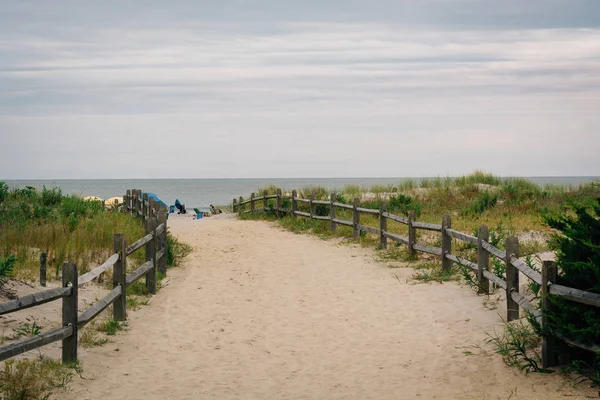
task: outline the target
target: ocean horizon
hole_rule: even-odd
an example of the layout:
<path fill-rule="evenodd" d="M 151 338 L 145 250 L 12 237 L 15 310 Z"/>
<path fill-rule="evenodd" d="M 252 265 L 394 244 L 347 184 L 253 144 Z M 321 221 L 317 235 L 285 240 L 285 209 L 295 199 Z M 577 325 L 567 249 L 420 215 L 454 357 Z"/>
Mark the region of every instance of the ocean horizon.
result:
<path fill-rule="evenodd" d="M 218 205 L 225 205 L 230 203 L 232 199 L 241 196 L 247 197 L 252 192 L 256 192 L 259 187 L 270 185 L 275 185 L 285 190 L 299 189 L 304 187 L 317 185 L 326 187 L 330 190 L 338 190 L 349 184 L 365 187 L 376 185 L 396 185 L 409 180 L 417 181 L 433 177 L 387 177 L 383 178 L 371 177 L 357 177 L 353 178 L 205 178 L 197 179 L 193 178 L 173 179 L 38 179 L 0 180 L 6 182 L 10 188 L 23 188 L 30 185 L 38 189 L 59 187 L 64 194 L 86 196 L 97 196 L 104 199 L 125 194 L 127 189 L 139 189 L 157 194 L 166 204 L 174 204 L 176 198 L 189 207 L 206 207 L 211 204 Z M 549 176 L 545 177 L 522 177 L 540 185 L 556 185 L 573 186 L 594 181 L 600 180 L 600 176 Z"/>

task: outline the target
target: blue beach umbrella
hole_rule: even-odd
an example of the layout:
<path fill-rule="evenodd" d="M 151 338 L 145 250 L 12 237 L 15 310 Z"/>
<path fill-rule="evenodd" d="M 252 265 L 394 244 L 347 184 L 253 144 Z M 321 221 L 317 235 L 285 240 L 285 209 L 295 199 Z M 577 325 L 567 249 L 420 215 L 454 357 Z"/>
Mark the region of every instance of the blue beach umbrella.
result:
<path fill-rule="evenodd" d="M 146 192 L 147 196 L 148 194 L 148 199 L 154 199 L 154 201 L 158 203 L 167 208 L 168 208 L 166 204 L 154 193 L 150 192 Z"/>

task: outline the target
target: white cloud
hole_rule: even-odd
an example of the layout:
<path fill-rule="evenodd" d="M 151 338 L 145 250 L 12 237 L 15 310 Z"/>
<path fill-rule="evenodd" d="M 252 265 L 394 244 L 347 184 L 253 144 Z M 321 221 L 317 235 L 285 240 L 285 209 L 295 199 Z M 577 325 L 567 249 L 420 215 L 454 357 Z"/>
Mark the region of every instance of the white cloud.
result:
<path fill-rule="evenodd" d="M 268 19 L 261 25 L 226 21 L 190 21 L 180 16 L 182 23 L 172 20 L 150 26 L 135 24 L 52 26 L 13 32 L 0 41 L 0 86 L 6 89 L 0 92 L 0 178 L 113 177 L 145 177 L 193 177 L 414 176 L 463 173 L 479 167 L 508 175 L 597 175 L 600 167 L 597 161 L 600 95 L 600 27 L 517 27 L 486 29 L 476 26 L 394 23 L 382 17 L 331 23 L 305 16 L 303 20 Z M 125 167 L 133 158 L 146 167 L 137 171 Z M 421 17 L 424 9 L 412 9 Z"/>

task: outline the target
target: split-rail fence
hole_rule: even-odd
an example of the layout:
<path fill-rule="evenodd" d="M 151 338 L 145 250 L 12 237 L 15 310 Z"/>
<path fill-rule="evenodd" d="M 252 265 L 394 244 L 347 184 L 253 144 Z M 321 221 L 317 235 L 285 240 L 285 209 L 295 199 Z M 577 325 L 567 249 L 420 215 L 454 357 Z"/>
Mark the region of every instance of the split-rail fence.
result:
<path fill-rule="evenodd" d="M 600 307 L 600 294 L 586 291 L 557 284 L 558 273 L 556 264 L 551 261 L 543 261 L 541 274 L 519 259 L 519 245 L 517 237 L 506 238 L 505 250 L 499 249 L 490 244 L 488 227 L 484 225 L 479 227 L 477 237 L 451 229 L 451 215 L 444 215 L 440 224 L 418 222 L 414 211 L 409 211 L 407 216 L 394 215 L 387 211 L 385 202 L 381 200 L 379 209 L 360 208 L 360 199 L 355 198 L 352 204 L 337 202 L 335 193 L 331 193 L 329 200 L 316 199 L 314 193 L 307 198 L 298 197 L 297 191 L 293 190 L 290 196 L 283 196 L 280 188 L 270 196 L 266 190 L 259 198 L 253 192 L 248 199 L 233 199 L 232 210 L 241 214 L 258 212 L 272 209 L 278 218 L 288 215 L 294 218 L 301 217 L 330 222 L 330 231 L 335 232 L 338 225 L 352 227 L 353 239 L 358 239 L 361 231 L 378 235 L 380 248 L 387 248 L 388 239 L 408 246 L 409 254 L 414 255 L 417 251 L 441 257 L 441 271 L 449 271 L 454 262 L 477 275 L 478 294 L 490 294 L 490 282 L 506 291 L 507 321 L 519 320 L 521 307 L 532 315 L 544 326 L 547 322 L 547 316 L 552 307 L 550 295 L 561 296 L 571 301 Z M 541 287 L 541 308 L 536 307 L 524 294 L 519 292 L 519 272 Z M 558 365 L 559 355 L 554 337 L 542 337 L 542 363 L 544 368 Z M 452 254 L 452 238 L 477 246 L 477 263 Z M 417 243 L 417 230 L 439 232 L 441 236 L 441 247 Z M 505 276 L 498 276 L 489 270 L 490 255 L 505 263 Z M 388 220 L 394 221 L 407 226 L 409 234 L 405 236 L 388 231 Z M 562 337 L 560 339 L 572 346 L 591 351 L 598 351 L 600 346 L 579 343 Z M 375 227 L 361 224 L 361 214 L 375 215 L 379 220 L 379 226 Z M 336 215 L 337 208 L 350 211 L 352 216 L 351 220 L 339 219 Z M 329 215 L 317 215 L 316 208 L 318 206 L 329 206 Z M 299 211 L 298 203 L 305 203 L 309 212 Z M 281 207 L 285 200 L 290 201 L 291 208 Z"/>
<path fill-rule="evenodd" d="M 62 286 L 24 296 L 0 304 L 0 315 L 6 314 L 41 305 L 56 300 L 62 299 L 62 327 L 42 333 L 18 342 L 0 346 L 0 361 L 4 360 L 58 341 L 62 341 L 62 362 L 67 363 L 77 362 L 78 344 L 78 330 L 90 322 L 109 306 L 113 304 L 113 320 L 118 321 L 126 321 L 127 317 L 126 302 L 127 288 L 144 276 L 148 293 L 155 294 L 157 270 L 166 275 L 167 229 L 167 209 L 161 206 L 139 189 L 127 190 L 123 203 L 114 206 L 120 207 L 122 212 L 139 216 L 147 234 L 128 246 L 123 234 L 113 234 L 113 254 L 101 265 L 79 276 L 76 264 L 65 262 L 62 268 Z M 113 268 L 112 290 L 82 313 L 78 313 L 78 288 L 99 277 L 110 268 Z M 145 262 L 134 271 L 127 275 L 127 257 L 145 247 Z M 46 254 L 40 256 L 40 281 L 42 286 L 46 286 Z"/>

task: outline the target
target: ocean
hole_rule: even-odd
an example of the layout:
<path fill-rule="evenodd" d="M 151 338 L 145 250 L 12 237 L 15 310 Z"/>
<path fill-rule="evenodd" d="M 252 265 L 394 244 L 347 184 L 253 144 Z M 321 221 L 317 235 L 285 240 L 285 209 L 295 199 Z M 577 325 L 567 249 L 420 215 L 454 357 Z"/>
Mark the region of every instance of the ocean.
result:
<path fill-rule="evenodd" d="M 287 179 L 283 178 L 263 179 L 158 179 L 104 180 L 100 179 L 88 180 L 5 180 L 11 188 L 30 186 L 40 189 L 44 186 L 47 188 L 60 187 L 64 194 L 75 194 L 83 196 L 89 196 L 93 195 L 105 199 L 115 196 L 122 196 L 127 190 L 133 188 L 155 193 L 167 204 L 173 204 L 177 198 L 188 207 L 206 207 L 211 204 L 218 205 L 225 205 L 230 203 L 232 199 L 241 196 L 247 197 L 252 192 L 256 192 L 259 187 L 273 184 L 285 190 L 297 189 L 314 185 L 324 186 L 332 190 L 340 189 L 349 184 L 369 187 L 373 185 L 396 185 L 401 182 L 411 179 L 417 181 L 421 178 L 301 178 Z M 528 177 L 528 179 L 540 185 L 552 184 L 557 185 L 576 185 L 600 179 L 600 177 Z"/>

